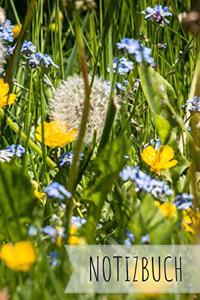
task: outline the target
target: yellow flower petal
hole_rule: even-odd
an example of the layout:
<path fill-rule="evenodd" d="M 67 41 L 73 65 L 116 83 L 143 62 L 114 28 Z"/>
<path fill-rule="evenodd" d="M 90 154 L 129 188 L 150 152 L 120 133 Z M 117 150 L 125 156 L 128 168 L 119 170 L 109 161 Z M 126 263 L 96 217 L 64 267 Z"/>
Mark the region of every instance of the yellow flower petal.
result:
<path fill-rule="evenodd" d="M 52 121 L 48 123 L 44 121 L 43 127 L 44 125 L 44 140 L 45 144 L 51 148 L 59 147 L 63 147 L 67 144 L 75 140 L 77 136 L 77 129 L 70 129 L 69 131 L 67 125 L 62 122 L 59 123 L 54 121 Z M 37 129 L 36 137 L 41 143 L 42 141 L 42 124 L 40 124 Z"/>
<path fill-rule="evenodd" d="M 161 164 L 161 168 L 164 169 L 168 169 L 174 167 L 176 164 L 177 166 L 177 160 L 171 160 L 171 161 L 164 163 Z"/>
<path fill-rule="evenodd" d="M 40 200 L 42 203 L 45 197 L 45 193 L 41 192 L 42 191 L 35 190 L 34 192 L 34 196 L 39 200 Z"/>
<path fill-rule="evenodd" d="M 14 38 L 17 38 L 19 35 L 21 31 L 22 26 L 18 24 L 14 26 L 13 30 L 13 34 Z"/>
<path fill-rule="evenodd" d="M 196 229 L 200 226 L 200 212 L 198 211 L 194 211 L 194 210 L 190 208 L 183 212 L 182 226 L 185 231 L 190 233 L 195 234 Z"/>
<path fill-rule="evenodd" d="M 174 151 L 170 146 L 166 145 L 165 145 L 161 147 L 159 151 L 159 156 L 160 160 L 159 158 L 161 164 L 169 161 L 173 159 L 174 155 Z"/>
<path fill-rule="evenodd" d="M 164 145 L 159 149 L 157 150 L 155 149 L 151 146 L 149 146 L 142 151 L 141 156 L 144 161 L 151 167 L 151 171 L 155 172 L 159 174 L 162 169 L 167 169 L 171 168 L 177 164 L 177 161 L 173 159 L 174 157 L 174 151 L 170 146 L 166 145 Z"/>
<path fill-rule="evenodd" d="M 8 101 L 8 105 L 13 104 L 14 103 L 16 99 L 16 95 L 12 93 L 10 95 L 9 93 Z"/>
<path fill-rule="evenodd" d="M 145 162 L 149 165 L 152 166 L 155 162 L 157 155 L 157 151 L 151 146 L 147 146 L 149 147 L 144 148 L 141 154 L 141 156 L 144 161 Z"/>
<path fill-rule="evenodd" d="M 3 79 L 0 79 L 0 99 L 6 96 L 9 92 L 9 87 L 8 83 L 5 83 Z"/>
<path fill-rule="evenodd" d="M 82 239 L 80 237 L 76 236 L 70 236 L 68 240 L 68 244 L 71 245 L 79 245 L 81 243 Z"/>
<path fill-rule="evenodd" d="M 25 272 L 29 271 L 33 264 L 35 263 L 36 259 L 36 252 L 34 247 L 32 243 L 28 241 L 21 241 L 14 244 L 9 243 L 2 246 L 1 250 L 0 251 L 0 258 L 7 266 L 9 268 L 12 270 Z"/>
<path fill-rule="evenodd" d="M 176 206 L 172 203 L 165 203 L 163 204 L 162 204 L 159 206 L 160 210 L 164 217 L 169 218 L 167 219 L 172 219 L 176 217 L 177 213 L 176 215 Z"/>
<path fill-rule="evenodd" d="M 9 105 L 14 103 L 16 99 L 16 95 L 14 94 L 9 94 L 9 87 L 8 83 L 6 83 L 2 80 L 4 79 L 0 79 L 0 108 L 5 107 L 3 106 Z"/>

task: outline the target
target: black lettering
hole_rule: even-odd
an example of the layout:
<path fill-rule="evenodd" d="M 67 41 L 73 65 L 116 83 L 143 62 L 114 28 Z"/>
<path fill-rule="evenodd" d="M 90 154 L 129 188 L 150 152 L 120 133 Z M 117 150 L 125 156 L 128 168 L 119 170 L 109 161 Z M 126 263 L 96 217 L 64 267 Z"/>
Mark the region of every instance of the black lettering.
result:
<path fill-rule="evenodd" d="M 146 257 L 142 257 L 142 281 L 144 281 L 144 282 L 148 280 L 149 276 L 149 272 L 147 268 L 148 263 L 148 259 Z M 146 277 L 145 279 L 144 272 L 145 270 L 146 272 Z"/>
<path fill-rule="evenodd" d="M 110 258 L 107 256 L 106 255 L 103 259 L 102 265 L 103 273 L 103 277 L 106 282 L 109 282 L 111 278 L 111 267 Z M 105 269 L 109 270 L 108 271 L 107 274 L 108 275 L 106 278 Z M 105 265 L 105 264 L 107 260 L 107 266 L 108 266 L 106 269 Z"/>
<path fill-rule="evenodd" d="M 125 258 L 126 262 L 126 280 L 124 281 L 130 282 L 129 275 L 129 262 L 128 264 L 129 257 L 126 256 Z"/>
<path fill-rule="evenodd" d="M 137 271 L 138 260 L 138 256 L 134 256 L 133 259 L 135 258 L 136 260 L 134 272 L 133 278 L 133 282 L 137 282 L 139 280 L 136 279 Z"/>
<path fill-rule="evenodd" d="M 120 275 L 119 268 L 119 262 L 121 257 L 122 259 L 122 256 L 113 256 L 114 259 L 116 259 L 117 271 L 117 281 L 119 281 L 119 273 Z"/>
<path fill-rule="evenodd" d="M 176 281 L 178 281 L 178 276 L 177 272 L 178 274 L 178 270 L 180 274 L 179 278 L 180 277 L 179 281 L 182 282 L 182 260 L 180 255 L 179 260 L 179 268 L 177 265 L 177 257 L 175 257 L 175 269 Z"/>
<path fill-rule="evenodd" d="M 154 265 L 155 264 L 154 261 L 154 257 L 152 257 L 152 273 L 153 279 L 155 282 L 159 282 L 161 278 L 161 258 L 159 255 L 158 260 L 158 276 L 159 277 L 155 278 L 155 274 Z"/>
<path fill-rule="evenodd" d="M 97 260 L 96 269 L 95 268 L 93 260 L 93 259 L 90 255 L 90 281 L 92 281 L 92 270 L 93 268 L 93 272 L 97 282 L 98 280 L 99 282 L 99 256 L 97 256 Z"/>
<path fill-rule="evenodd" d="M 172 282 L 173 280 L 174 279 L 169 279 L 167 276 L 167 261 L 168 259 L 172 259 L 172 257 L 171 256 L 167 256 L 166 258 L 165 256 L 164 263 L 164 270 L 165 280 L 168 282 Z"/>

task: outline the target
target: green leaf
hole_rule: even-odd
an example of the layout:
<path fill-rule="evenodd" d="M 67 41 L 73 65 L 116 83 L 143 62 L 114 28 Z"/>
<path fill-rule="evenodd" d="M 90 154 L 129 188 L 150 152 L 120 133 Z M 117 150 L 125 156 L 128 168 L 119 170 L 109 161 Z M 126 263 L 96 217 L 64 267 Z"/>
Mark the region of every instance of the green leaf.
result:
<path fill-rule="evenodd" d="M 27 211 L 29 211 L 29 218 L 30 216 L 30 211 L 32 211 L 31 207 L 34 203 L 33 199 L 34 199 L 33 189 L 28 176 L 24 174 L 22 168 L 17 166 L 13 164 L 9 164 L 3 163 L 5 164 L 0 164 L 0 203 L 1 207 L 0 214 L 0 228 L 5 228 L 5 225 L 9 227 L 10 233 L 13 229 L 12 235 L 14 233 L 15 237 L 22 235 L 22 222 L 27 215 Z"/>
<path fill-rule="evenodd" d="M 147 68 L 144 66 L 140 66 L 138 67 L 141 83 L 141 85 L 154 119 L 155 125 L 159 136 L 163 144 L 166 142 L 170 135 L 171 131 L 175 124 L 172 114 L 169 108 L 169 104 L 173 102 L 176 98 L 175 92 L 172 86 L 157 72 L 152 68 Z"/>
<path fill-rule="evenodd" d="M 137 243 L 141 243 L 141 237 L 147 234 L 151 235 L 150 236 L 151 243 L 154 244 L 170 243 L 170 239 L 175 225 L 174 221 L 171 222 L 162 215 L 159 208 L 155 205 L 155 201 L 152 196 L 147 194 L 144 197 L 140 205 L 135 212 L 134 217 L 130 224 L 130 228 L 134 234 Z"/>
<path fill-rule="evenodd" d="M 111 190 L 114 183 L 118 178 L 119 174 L 125 163 L 123 156 L 125 153 L 125 144 L 124 139 L 120 137 L 107 145 L 101 153 L 97 159 L 95 165 L 96 175 L 96 179 L 93 185 L 88 188 L 83 196 L 83 200 L 84 199 L 90 203 L 89 213 L 87 222 L 85 226 L 85 233 L 87 236 L 89 242 L 92 242 L 95 236 L 96 230 L 97 225 L 101 216 L 101 212 L 106 199 L 108 194 Z"/>
<path fill-rule="evenodd" d="M 164 144 L 167 139 L 170 132 L 171 126 L 168 120 L 162 117 L 163 116 L 155 115 L 154 119 L 155 123 L 155 125 L 157 129 L 161 142 Z"/>

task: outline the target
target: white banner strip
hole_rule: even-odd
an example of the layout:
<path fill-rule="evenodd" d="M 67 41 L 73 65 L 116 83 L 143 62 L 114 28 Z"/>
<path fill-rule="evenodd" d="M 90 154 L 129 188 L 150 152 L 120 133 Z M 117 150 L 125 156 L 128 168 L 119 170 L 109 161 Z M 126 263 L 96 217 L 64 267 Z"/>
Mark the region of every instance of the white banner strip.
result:
<path fill-rule="evenodd" d="M 158 293 L 200 293 L 200 286 L 199 282 L 200 274 L 200 246 L 196 245 L 189 246 L 187 245 L 137 245 L 129 247 L 117 245 L 107 246 L 86 245 L 84 246 L 65 246 L 72 265 L 72 273 L 70 279 L 66 288 L 65 293 L 149 293 L 153 294 Z"/>

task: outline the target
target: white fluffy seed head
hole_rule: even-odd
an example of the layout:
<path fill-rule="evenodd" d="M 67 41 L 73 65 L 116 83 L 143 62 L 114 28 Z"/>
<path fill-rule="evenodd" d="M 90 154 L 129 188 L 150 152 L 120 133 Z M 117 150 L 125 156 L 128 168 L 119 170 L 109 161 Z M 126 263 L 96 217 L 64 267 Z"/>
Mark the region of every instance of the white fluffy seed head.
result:
<path fill-rule="evenodd" d="M 2 40 L 0 38 L 0 69 L 1 71 L 5 62 L 6 50 L 6 49 L 4 45 Z"/>
<path fill-rule="evenodd" d="M 6 19 L 6 17 L 4 9 L 1 7 L 0 8 L 0 24 L 4 24 Z"/>
<path fill-rule="evenodd" d="M 70 128 L 74 128 L 78 129 L 80 125 L 84 103 L 85 92 L 84 91 L 84 83 L 82 78 L 78 75 L 74 75 L 67 78 L 56 90 L 52 99 L 50 99 L 50 112 L 53 120 L 58 121 L 64 121 L 68 124 Z M 101 78 L 95 77 L 93 84 L 91 93 L 90 98 L 90 111 L 88 123 L 87 127 L 86 140 L 90 142 L 92 138 L 95 131 L 98 139 L 101 136 L 106 116 L 109 100 L 110 88 L 107 82 Z"/>

